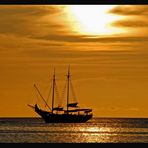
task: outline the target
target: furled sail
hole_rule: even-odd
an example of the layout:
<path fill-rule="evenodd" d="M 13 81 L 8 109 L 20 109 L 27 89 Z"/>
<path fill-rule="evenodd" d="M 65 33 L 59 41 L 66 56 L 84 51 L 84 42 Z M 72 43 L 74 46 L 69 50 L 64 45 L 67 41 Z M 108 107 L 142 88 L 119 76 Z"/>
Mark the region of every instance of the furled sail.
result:
<path fill-rule="evenodd" d="M 62 111 L 63 111 L 63 107 L 54 107 L 53 110 Z"/>
<path fill-rule="evenodd" d="M 70 103 L 69 102 L 68 107 L 79 107 L 77 105 L 79 104 L 77 103 Z"/>

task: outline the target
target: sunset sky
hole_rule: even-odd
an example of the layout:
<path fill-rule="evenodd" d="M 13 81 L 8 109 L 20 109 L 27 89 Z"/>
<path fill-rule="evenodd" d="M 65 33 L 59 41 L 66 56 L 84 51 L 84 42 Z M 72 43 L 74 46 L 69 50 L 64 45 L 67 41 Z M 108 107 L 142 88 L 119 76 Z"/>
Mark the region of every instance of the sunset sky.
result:
<path fill-rule="evenodd" d="M 99 117 L 148 117 L 148 5 L 25 5 L 6 5 L 0 6 L 0 105 L 0 117 L 39 117 L 27 104 L 34 104 L 37 100 L 37 94 L 32 84 L 37 84 L 45 99 L 47 95 L 47 89 L 50 85 L 50 80 L 53 73 L 53 66 L 56 70 L 57 85 L 60 84 L 59 95 L 62 91 L 62 84 L 64 88 L 68 64 L 71 68 L 72 80 L 76 96 L 80 105 L 92 108 L 94 116 Z"/>

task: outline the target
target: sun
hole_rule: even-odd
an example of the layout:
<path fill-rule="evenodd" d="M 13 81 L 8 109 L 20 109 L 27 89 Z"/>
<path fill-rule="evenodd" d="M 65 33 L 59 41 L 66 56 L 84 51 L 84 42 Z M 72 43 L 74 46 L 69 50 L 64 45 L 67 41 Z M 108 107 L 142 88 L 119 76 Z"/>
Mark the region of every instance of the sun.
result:
<path fill-rule="evenodd" d="M 72 29 L 74 31 L 81 34 L 94 35 L 110 35 L 120 33 L 124 31 L 120 28 L 118 28 L 111 26 L 112 23 L 117 20 L 121 19 L 121 16 L 119 16 L 108 13 L 109 10 L 114 8 L 115 7 L 117 6 L 113 5 L 69 5 L 71 6 L 66 6 L 66 8 L 68 12 L 68 19 L 70 20 Z"/>

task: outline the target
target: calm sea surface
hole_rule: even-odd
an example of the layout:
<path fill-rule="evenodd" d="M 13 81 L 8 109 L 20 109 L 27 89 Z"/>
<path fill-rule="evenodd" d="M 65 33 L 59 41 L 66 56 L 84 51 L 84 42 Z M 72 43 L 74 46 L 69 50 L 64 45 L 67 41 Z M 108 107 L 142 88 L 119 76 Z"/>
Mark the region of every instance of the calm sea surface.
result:
<path fill-rule="evenodd" d="M 0 118 L 0 143 L 148 143 L 148 119 L 128 118 L 94 118 L 91 120 L 85 123 L 50 123 L 45 123 L 42 119 L 38 118 Z"/>

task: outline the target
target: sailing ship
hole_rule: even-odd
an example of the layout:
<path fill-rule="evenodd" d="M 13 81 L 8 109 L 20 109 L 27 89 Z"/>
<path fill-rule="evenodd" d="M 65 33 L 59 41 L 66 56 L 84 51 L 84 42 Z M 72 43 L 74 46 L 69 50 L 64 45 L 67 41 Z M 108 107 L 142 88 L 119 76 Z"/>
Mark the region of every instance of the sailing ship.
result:
<path fill-rule="evenodd" d="M 35 106 L 28 104 L 28 106 L 32 107 L 37 114 L 47 123 L 82 123 L 86 122 L 92 118 L 93 116 L 92 109 L 88 108 L 81 108 L 78 106 L 78 102 L 70 102 L 70 85 L 71 80 L 70 67 L 68 69 L 68 72 L 66 76 L 67 78 L 67 87 L 66 108 L 64 109 L 63 107 L 59 106 L 54 107 L 55 97 L 55 88 L 56 84 L 55 77 L 55 68 L 54 71 L 52 82 L 52 98 L 51 107 L 49 106 L 47 101 L 44 99 L 36 85 L 34 83 L 34 86 L 38 92 L 45 104 L 48 108 L 48 110 L 41 109 L 36 102 Z"/>

